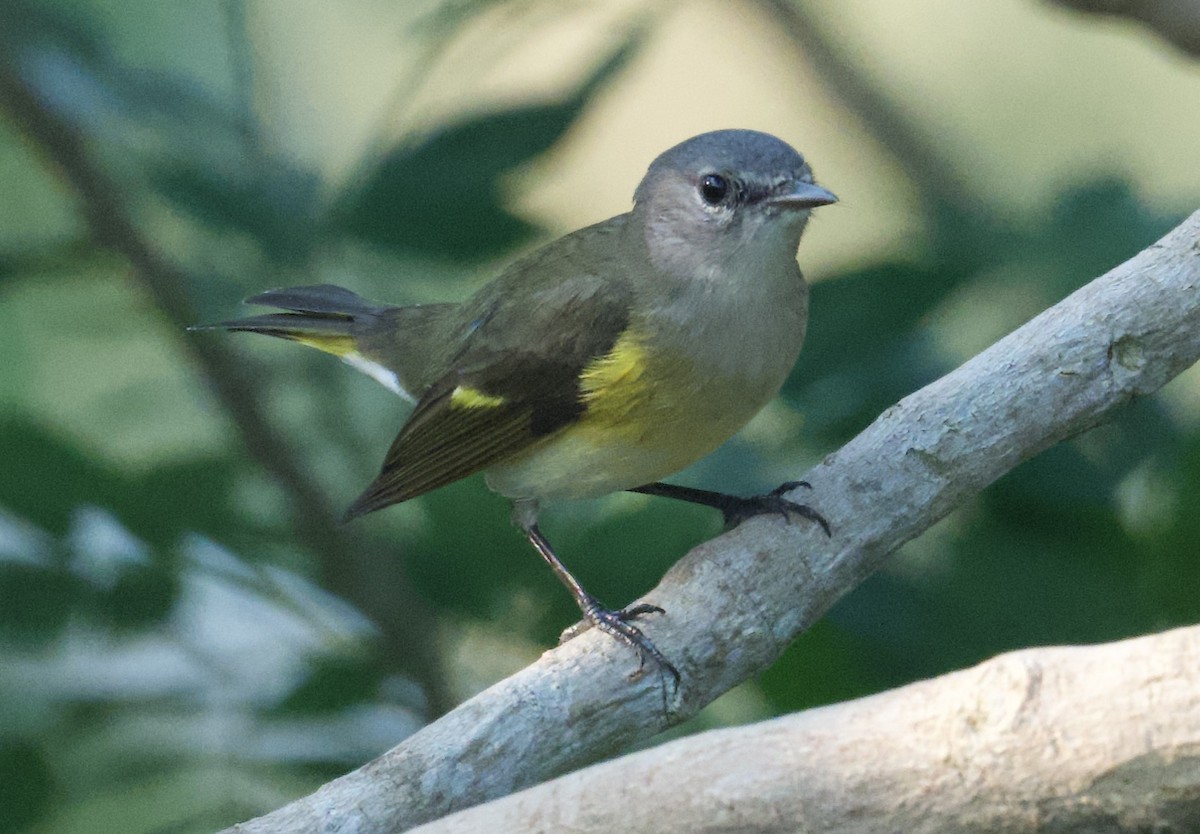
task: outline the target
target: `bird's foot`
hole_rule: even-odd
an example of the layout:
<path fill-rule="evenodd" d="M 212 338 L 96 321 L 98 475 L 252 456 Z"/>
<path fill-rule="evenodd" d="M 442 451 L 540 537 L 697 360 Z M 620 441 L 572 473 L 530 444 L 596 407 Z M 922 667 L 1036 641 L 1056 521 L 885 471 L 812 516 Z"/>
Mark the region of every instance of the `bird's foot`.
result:
<path fill-rule="evenodd" d="M 584 619 L 563 631 L 560 637 L 560 644 L 567 642 L 590 628 L 596 628 L 637 652 L 639 660 L 638 668 L 628 677 L 632 681 L 639 680 L 645 673 L 645 666 L 647 658 L 672 677 L 677 688 L 682 678 L 677 669 L 642 631 L 630 621 L 648 614 L 664 614 L 664 609 L 655 605 L 643 603 L 619 610 L 609 610 L 593 600 L 583 609 Z"/>
<path fill-rule="evenodd" d="M 805 481 L 788 481 L 766 494 L 748 497 L 724 496 L 725 500 L 719 508 L 723 513 L 726 531 L 732 529 L 753 516 L 767 514 L 780 514 L 789 523 L 794 516 L 808 519 L 818 524 L 827 536 L 831 536 L 831 528 L 825 518 L 812 507 L 786 499 L 784 495 L 793 490 L 802 487 L 811 489 L 811 485 Z"/>

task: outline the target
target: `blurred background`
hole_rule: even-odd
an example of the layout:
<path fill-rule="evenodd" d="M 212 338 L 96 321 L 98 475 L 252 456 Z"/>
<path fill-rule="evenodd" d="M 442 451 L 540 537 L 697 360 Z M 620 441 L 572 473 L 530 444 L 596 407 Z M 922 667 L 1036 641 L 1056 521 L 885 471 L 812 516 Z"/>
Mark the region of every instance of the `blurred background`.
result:
<path fill-rule="evenodd" d="M 406 411 L 391 393 L 318 352 L 251 336 L 185 332 L 186 325 L 245 314 L 239 300 L 268 287 L 329 281 L 377 300 L 405 303 L 463 298 L 515 255 L 576 227 L 625 211 L 646 164 L 664 148 L 703 130 L 741 126 L 774 132 L 802 150 L 842 203 L 816 213 L 798 258 L 814 285 L 809 343 L 782 397 L 718 453 L 677 477 L 680 482 L 750 494 L 799 476 L 890 405 L 1161 236 L 1200 202 L 1200 78 L 1194 58 L 1138 24 L 1071 12 L 1044 1 L 727 0 L 723 2 L 270 0 L 2 0 L 0 21 L 0 832 L 206 832 L 271 809 L 385 750 L 445 710 L 538 657 L 579 612 L 508 520 L 507 504 L 475 478 L 344 527 L 336 518 L 373 476 Z M 906 548 L 757 679 L 726 695 L 679 732 L 752 720 L 882 690 L 1028 645 L 1109 640 L 1200 620 L 1200 378 L 1195 369 L 1102 427 L 1031 460 Z M 613 607 L 643 594 L 688 547 L 720 531 L 714 512 L 625 494 L 547 512 L 545 529 L 585 585 Z"/>

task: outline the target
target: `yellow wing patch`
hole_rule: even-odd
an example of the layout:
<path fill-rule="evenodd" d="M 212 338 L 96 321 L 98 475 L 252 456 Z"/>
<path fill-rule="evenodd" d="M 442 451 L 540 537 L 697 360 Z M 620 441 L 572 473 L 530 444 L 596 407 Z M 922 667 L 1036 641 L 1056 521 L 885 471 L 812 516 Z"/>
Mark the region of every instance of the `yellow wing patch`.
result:
<path fill-rule="evenodd" d="M 506 401 L 504 397 L 485 394 L 480 390 L 459 385 L 451 392 L 450 403 L 453 407 L 473 409 L 478 408 L 493 408 L 503 405 Z"/>

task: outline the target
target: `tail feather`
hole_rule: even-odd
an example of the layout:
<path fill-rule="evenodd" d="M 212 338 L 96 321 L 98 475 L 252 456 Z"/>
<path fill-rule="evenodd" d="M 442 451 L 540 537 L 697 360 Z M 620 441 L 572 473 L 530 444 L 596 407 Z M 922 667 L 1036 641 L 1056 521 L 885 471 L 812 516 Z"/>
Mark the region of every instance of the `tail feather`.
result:
<path fill-rule="evenodd" d="M 313 285 L 270 290 L 248 299 L 246 303 L 279 308 L 285 311 L 190 327 L 197 331 L 220 330 L 259 333 L 304 344 L 334 355 L 410 400 L 410 391 L 421 391 L 443 372 L 441 346 L 452 323 L 456 304 L 443 304 L 403 307 L 375 305 L 350 291 L 333 285 Z"/>
<path fill-rule="evenodd" d="M 338 356 L 343 356 L 355 350 L 355 341 L 352 331 L 353 319 L 335 314 L 276 313 L 190 327 L 195 331 L 222 330 L 238 332 L 253 332 L 299 342 Z"/>
<path fill-rule="evenodd" d="M 259 333 L 302 343 L 342 357 L 355 352 L 357 335 L 387 309 L 370 303 L 350 290 L 332 285 L 311 285 L 270 290 L 247 299 L 245 303 L 278 308 L 292 312 L 269 314 L 192 327 L 191 330 L 221 330 Z"/>
<path fill-rule="evenodd" d="M 245 303 L 261 306 L 269 306 L 300 313 L 322 314 L 346 318 L 378 315 L 384 308 L 374 305 L 352 291 L 333 285 L 323 284 L 269 290 L 247 299 Z"/>

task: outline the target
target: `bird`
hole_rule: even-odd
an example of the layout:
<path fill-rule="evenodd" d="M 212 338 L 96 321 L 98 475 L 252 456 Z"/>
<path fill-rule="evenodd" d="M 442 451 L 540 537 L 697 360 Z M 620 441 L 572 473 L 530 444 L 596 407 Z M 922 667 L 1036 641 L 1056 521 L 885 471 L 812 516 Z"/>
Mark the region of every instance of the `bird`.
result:
<path fill-rule="evenodd" d="M 268 290 L 245 301 L 281 311 L 200 326 L 194 329 L 253 332 L 291 340 L 337 356 L 414 404 L 374 479 L 344 514 L 346 521 L 405 501 L 482 471 L 488 488 L 511 501 L 513 521 L 571 594 L 584 616 L 579 628 L 596 627 L 637 652 L 639 676 L 648 658 L 680 683 L 679 671 L 634 621 L 664 610 L 648 602 L 622 609 L 608 609 L 570 574 L 537 524 L 543 503 L 632 491 L 719 508 L 729 526 L 761 512 L 803 516 L 831 532 L 820 512 L 782 496 L 801 482 L 790 482 L 763 496 L 741 497 L 661 481 L 710 453 L 739 430 L 780 391 L 802 348 L 808 319 L 808 288 L 795 257 L 812 210 L 837 202 L 837 196 L 817 183 L 802 154 L 772 134 L 732 128 L 704 133 L 677 144 L 656 157 L 635 190 L 632 210 L 567 234 L 518 259 L 463 302 L 401 306 L 374 304 L 348 289 L 326 284 Z"/>

